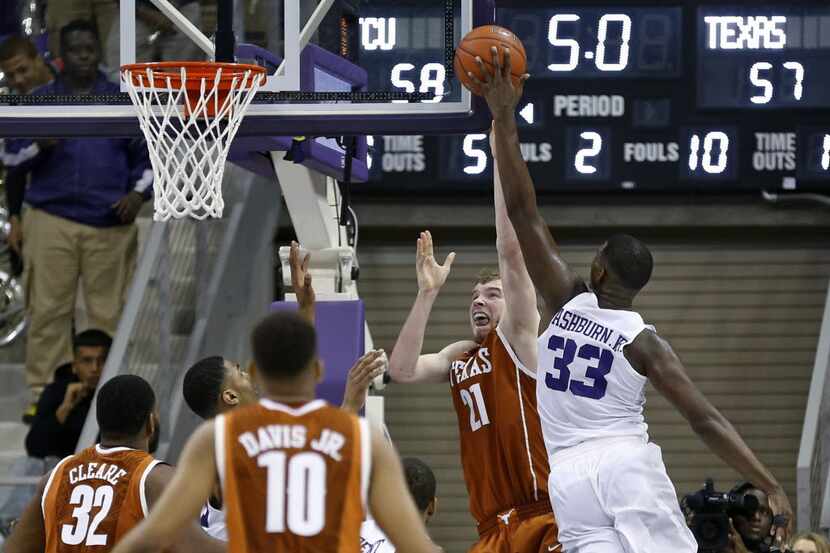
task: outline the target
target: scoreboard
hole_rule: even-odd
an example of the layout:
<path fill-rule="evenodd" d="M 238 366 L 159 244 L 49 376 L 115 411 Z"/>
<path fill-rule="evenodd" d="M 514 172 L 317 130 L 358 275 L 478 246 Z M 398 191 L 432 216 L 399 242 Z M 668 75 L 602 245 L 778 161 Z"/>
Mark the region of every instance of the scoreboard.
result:
<path fill-rule="evenodd" d="M 540 190 L 650 190 L 671 191 L 830 190 L 830 4 L 817 2 L 617 2 L 594 3 L 518 0 L 498 3 L 497 23 L 512 30 L 525 43 L 530 77 L 517 110 L 522 153 Z M 486 133 L 457 136 L 370 136 L 370 189 L 450 191 L 479 189 L 492 178 L 492 165 Z M 440 7 L 424 7 L 423 17 L 372 4 L 362 9 L 360 63 L 370 71 L 370 88 L 436 92 L 435 101 L 458 97 L 460 84 L 446 75 L 439 39 L 433 51 L 422 44 L 430 40 L 429 21 L 443 21 Z"/>

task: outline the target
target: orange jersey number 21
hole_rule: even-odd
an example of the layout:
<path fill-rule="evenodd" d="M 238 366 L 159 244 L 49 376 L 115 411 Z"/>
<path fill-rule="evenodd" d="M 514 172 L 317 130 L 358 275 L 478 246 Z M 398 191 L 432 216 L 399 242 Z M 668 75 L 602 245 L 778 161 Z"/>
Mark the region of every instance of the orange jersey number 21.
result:
<path fill-rule="evenodd" d="M 474 432 L 478 430 L 483 426 L 489 425 L 490 423 L 479 382 L 469 387 L 469 390 L 465 389 L 460 389 L 459 391 L 462 401 L 469 410 L 471 430 Z"/>

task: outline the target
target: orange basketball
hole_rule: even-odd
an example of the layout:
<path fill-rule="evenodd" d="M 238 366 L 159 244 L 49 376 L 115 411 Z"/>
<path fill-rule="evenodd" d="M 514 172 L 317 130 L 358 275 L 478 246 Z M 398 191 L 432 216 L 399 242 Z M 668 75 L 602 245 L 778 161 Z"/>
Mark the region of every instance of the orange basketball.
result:
<path fill-rule="evenodd" d="M 510 52 L 511 66 L 511 73 L 514 86 L 518 85 L 520 77 L 526 72 L 526 54 L 523 44 L 510 30 L 494 25 L 484 25 L 476 28 L 469 32 L 461 41 L 455 52 L 454 61 L 454 71 L 460 82 L 474 94 L 480 95 L 478 87 L 471 82 L 467 74 L 469 72 L 481 79 L 479 68 L 474 58 L 480 57 L 488 71 L 492 74 L 493 70 L 491 47 L 496 46 L 499 50 L 500 59 L 503 64 L 503 48 L 508 48 Z"/>

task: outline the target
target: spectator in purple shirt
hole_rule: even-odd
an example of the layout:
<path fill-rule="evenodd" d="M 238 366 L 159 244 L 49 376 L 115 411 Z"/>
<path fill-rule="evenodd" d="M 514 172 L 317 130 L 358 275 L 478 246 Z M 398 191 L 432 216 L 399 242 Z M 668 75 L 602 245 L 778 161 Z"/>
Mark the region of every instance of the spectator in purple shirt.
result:
<path fill-rule="evenodd" d="M 36 412 L 36 399 L 51 379 L 54 368 L 72 359 L 72 329 L 78 282 L 82 282 L 90 326 L 111 334 L 115 333 L 136 260 L 137 234 L 134 220 L 144 201 L 149 199 L 152 177 L 145 142 L 136 139 L 75 138 L 60 140 L 9 140 L 2 155 L 4 163 L 9 170 L 30 172 L 31 180 L 24 197 L 29 208 L 23 215 L 23 251 L 26 262 L 24 278 L 29 326 L 26 354 L 27 381 L 32 391 L 33 403 L 23 416 L 29 422 Z M 100 42 L 94 24 L 78 20 L 70 23 L 60 31 L 64 70 L 53 82 L 37 90 L 35 94 L 83 95 L 117 93 L 120 87 L 106 80 L 98 68 L 101 58 Z"/>
<path fill-rule="evenodd" d="M 51 66 L 45 62 L 34 43 L 28 38 L 20 35 L 12 35 L 0 43 L 0 68 L 5 76 L 5 80 L 11 87 L 13 94 L 27 94 L 37 88 L 46 84 L 54 79 L 55 74 Z M 22 245 L 22 226 L 20 217 L 27 176 L 19 171 L 14 171 L 5 177 L 6 204 L 9 214 L 10 229 L 6 240 L 10 248 L 10 263 L 14 276 L 20 276 L 22 269 L 21 249 Z"/>

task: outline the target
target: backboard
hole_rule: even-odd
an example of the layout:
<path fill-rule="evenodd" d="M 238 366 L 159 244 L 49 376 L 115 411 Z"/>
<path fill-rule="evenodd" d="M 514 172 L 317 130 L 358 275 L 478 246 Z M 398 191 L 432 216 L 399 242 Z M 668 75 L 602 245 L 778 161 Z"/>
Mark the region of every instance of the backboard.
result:
<path fill-rule="evenodd" d="M 216 3 L 197 0 L 121 0 L 118 32 L 102 33 L 102 70 L 116 83 L 119 65 L 135 62 L 181 59 L 199 60 L 214 59 L 217 22 L 231 20 L 236 38 L 235 59 L 268 67 L 268 82 L 248 110 L 238 136 L 247 137 L 465 133 L 486 128 L 484 103 L 462 87 L 452 72 L 452 53 L 461 36 L 474 27 L 494 21 L 493 0 L 319 0 L 220 0 Z M 99 94 L 52 96 L 13 95 L 0 97 L 0 137 L 136 136 L 140 133 L 133 108 L 123 90 Z"/>

